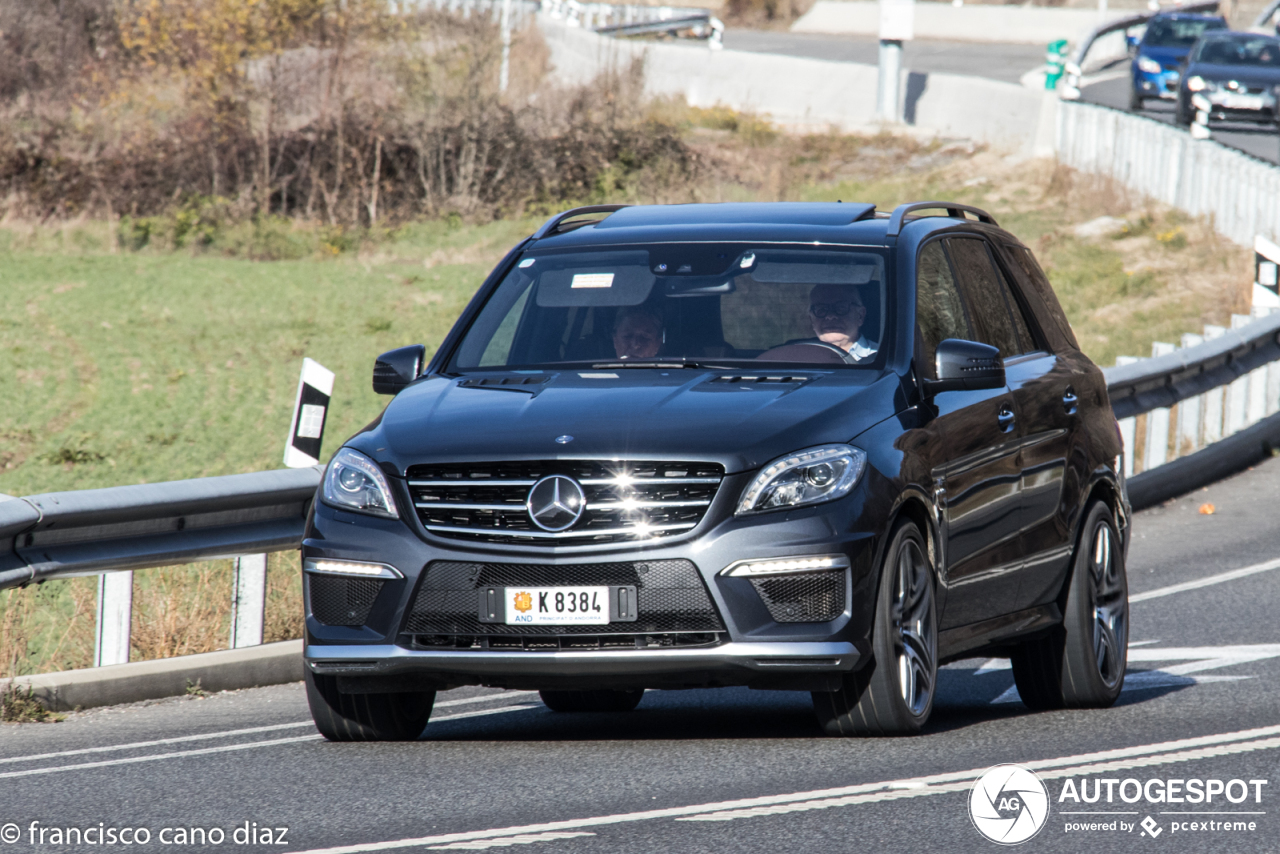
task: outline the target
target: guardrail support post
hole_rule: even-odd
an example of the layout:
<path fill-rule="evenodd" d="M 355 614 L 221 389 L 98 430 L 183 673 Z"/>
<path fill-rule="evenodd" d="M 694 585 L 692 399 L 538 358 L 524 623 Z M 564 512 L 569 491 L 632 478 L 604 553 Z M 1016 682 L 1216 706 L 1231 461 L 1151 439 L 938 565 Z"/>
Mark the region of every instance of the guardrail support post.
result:
<path fill-rule="evenodd" d="M 1226 397 L 1223 435 L 1228 438 L 1248 426 L 1250 382 L 1250 376 L 1246 374 L 1231 382 L 1226 388 Z M 1253 319 L 1246 315 L 1232 314 L 1231 319 L 1231 329 L 1237 329 L 1246 325 Z"/>
<path fill-rule="evenodd" d="M 1167 462 L 1170 425 L 1170 409 L 1161 407 L 1147 412 L 1143 470 L 1149 471 Z M 1152 357 L 1158 357 L 1173 353 L 1176 349 L 1173 344 L 1164 342 L 1152 342 Z"/>
<path fill-rule="evenodd" d="M 267 555 L 256 554 L 237 557 L 235 567 L 235 585 L 232 607 L 230 648 L 239 648 L 260 645 L 263 641 L 265 608 Z"/>
<path fill-rule="evenodd" d="M 1199 450 L 1201 446 L 1201 426 L 1203 407 L 1203 394 L 1178 402 L 1177 409 L 1175 445 L 1175 456 L 1183 456 Z M 1205 343 L 1203 336 L 1187 333 L 1181 336 L 1181 347 L 1184 349 Z"/>
<path fill-rule="evenodd" d="M 1225 387 L 1216 387 L 1204 393 L 1202 408 L 1202 441 L 1206 445 L 1219 441 L 1223 436 Z M 1225 327 L 1214 325 L 1205 325 L 1204 330 L 1204 337 L 1207 341 L 1221 337 L 1226 331 Z"/>
<path fill-rule="evenodd" d="M 120 571 L 103 573 L 99 579 L 97 625 L 94 662 L 95 667 L 128 663 L 130 656 L 133 571 Z"/>

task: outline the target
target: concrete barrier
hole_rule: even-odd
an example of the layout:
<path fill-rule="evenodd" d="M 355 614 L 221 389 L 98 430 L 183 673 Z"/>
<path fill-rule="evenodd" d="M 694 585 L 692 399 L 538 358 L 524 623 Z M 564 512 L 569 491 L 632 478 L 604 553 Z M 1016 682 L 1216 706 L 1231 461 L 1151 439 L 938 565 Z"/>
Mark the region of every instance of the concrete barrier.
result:
<path fill-rule="evenodd" d="M 0 691 L 11 683 L 24 692 L 27 688 L 51 710 L 64 711 L 185 695 L 198 680 L 201 690 L 210 692 L 258 687 L 303 680 L 302 640 L 291 640 L 245 648 L 156 660 L 20 677 L 12 680 L 0 680 Z"/>
<path fill-rule="evenodd" d="M 917 2 L 915 6 L 914 31 L 916 38 L 962 41 L 1037 44 L 1045 45 L 1057 39 L 1079 40 L 1100 22 L 1097 10 L 996 5 L 967 5 L 956 7 L 949 3 Z M 879 3 L 862 0 L 817 0 L 813 7 L 792 26 L 792 32 L 877 36 L 879 32 Z"/>
<path fill-rule="evenodd" d="M 877 68 L 869 65 L 729 50 L 711 51 L 702 46 L 628 41 L 607 38 L 539 16 L 557 78 L 568 84 L 584 84 L 606 69 L 623 67 L 635 57 L 646 56 L 646 91 L 652 95 L 681 95 L 693 106 L 725 105 L 737 110 L 764 114 L 783 127 L 821 131 L 831 127 L 846 131 L 875 131 L 881 126 L 876 117 Z M 1052 154 L 1055 103 L 1051 95 L 1017 85 L 970 76 L 903 72 L 899 113 L 905 126 L 925 133 L 966 138 L 984 142 L 1006 152 Z"/>

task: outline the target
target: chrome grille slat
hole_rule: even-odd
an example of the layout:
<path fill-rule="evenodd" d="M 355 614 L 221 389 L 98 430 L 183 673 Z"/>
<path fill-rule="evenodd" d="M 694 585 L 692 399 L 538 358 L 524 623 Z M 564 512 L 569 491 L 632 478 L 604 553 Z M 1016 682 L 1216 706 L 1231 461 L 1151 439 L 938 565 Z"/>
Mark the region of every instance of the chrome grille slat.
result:
<path fill-rule="evenodd" d="M 712 463 L 603 460 L 553 460 L 436 464 L 411 467 L 406 474 L 418 515 L 427 530 L 437 535 L 486 541 L 549 545 L 565 542 L 604 542 L 655 539 L 696 528 L 713 501 L 723 477 L 723 467 Z M 528 517 L 527 502 L 530 487 L 549 474 L 563 474 L 576 480 L 585 491 L 586 505 L 581 520 L 564 532 L 544 532 Z"/>

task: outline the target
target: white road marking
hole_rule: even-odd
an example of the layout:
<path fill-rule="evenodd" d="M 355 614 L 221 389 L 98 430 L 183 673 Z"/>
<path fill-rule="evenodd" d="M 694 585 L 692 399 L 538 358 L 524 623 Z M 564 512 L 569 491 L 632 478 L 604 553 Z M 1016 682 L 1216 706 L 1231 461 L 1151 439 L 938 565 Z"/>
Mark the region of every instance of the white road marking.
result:
<path fill-rule="evenodd" d="M 173 752 L 40 768 L 0 773 L 1 779 L 140 763 L 167 759 L 171 759 L 303 742 L 320 740 L 323 736 L 310 734 L 305 736 L 250 742 L 184 751 Z M 432 718 L 430 722 L 442 722 L 537 708 L 532 703 L 477 710 Z M 239 731 L 250 732 L 277 729 L 287 726 L 313 726 L 311 721 L 301 724 L 293 724 Z M 169 743 L 172 739 L 155 742 L 137 744 L 147 746 Z M 45 757 L 57 756 L 61 754 L 46 754 Z M 33 760 L 42 757 L 24 757 Z M 124 746 L 110 749 L 125 749 Z"/>
<path fill-rule="evenodd" d="M 19 771 L 0 773 L 0 779 L 12 778 L 94 768 L 107 767 L 218 753 L 318 740 L 322 737 L 318 734 L 272 740 L 233 744 L 187 751 L 175 752 L 123 758 L 78 764 L 29 769 Z"/>
<path fill-rule="evenodd" d="M 1160 588 L 1142 593 L 1129 596 L 1129 603 L 1133 603 L 1162 597 L 1218 584 L 1273 570 L 1280 568 L 1280 558 L 1204 578 Z"/>
<path fill-rule="evenodd" d="M 1258 644 L 1254 645 L 1232 645 L 1212 647 L 1175 647 L 1165 648 L 1153 647 L 1129 648 L 1128 657 L 1129 662 L 1188 661 L 1187 663 L 1154 670 L 1133 672 L 1126 675 L 1123 691 L 1250 679 L 1252 675 L 1227 675 L 1199 676 L 1203 671 L 1280 657 L 1280 644 Z M 1021 701 L 1015 684 L 992 700 L 990 704 L 1003 704 Z M 984 668 L 998 660 L 992 659 Z"/>
<path fill-rule="evenodd" d="M 538 834 L 523 834 L 507 837 L 502 837 L 436 846 L 432 846 L 429 850 L 481 850 L 493 847 L 505 847 L 513 845 L 589 836 L 596 836 L 593 832 L 549 832 Z"/>
<path fill-rule="evenodd" d="M 499 828 L 307 850 L 298 854 L 352 854 L 429 846 L 521 835 L 594 828 L 659 819 L 725 820 L 703 818 L 715 814 L 739 813 L 731 817 L 748 817 L 752 810 L 773 806 L 792 806 L 809 809 L 830 807 L 851 796 L 864 796 L 868 800 L 887 800 L 967 790 L 989 767 L 914 778 L 859 784 L 839 788 L 569 820 L 514 827 Z M 1041 777 L 1054 778 L 1280 748 L 1280 725 L 1247 730 L 1020 763 L 1039 772 Z"/>
<path fill-rule="evenodd" d="M 292 728 L 311 727 L 315 724 L 310 720 L 297 722 L 240 729 L 105 746 L 87 748 L 24 756 L 0 758 L 0 764 L 4 764 L 136 749 L 184 743 L 195 741 L 271 732 Z M 434 703 L 434 709 L 505 699 L 520 698 L 537 693 L 530 691 L 512 691 Z M 436 721 L 453 720 L 455 716 L 432 718 Z"/>

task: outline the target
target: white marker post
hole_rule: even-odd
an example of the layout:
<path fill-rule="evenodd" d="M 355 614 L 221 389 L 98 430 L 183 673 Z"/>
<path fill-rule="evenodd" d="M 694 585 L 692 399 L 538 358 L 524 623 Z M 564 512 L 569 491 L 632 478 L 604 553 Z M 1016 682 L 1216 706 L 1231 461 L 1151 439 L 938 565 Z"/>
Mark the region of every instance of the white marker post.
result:
<path fill-rule="evenodd" d="M 133 571 L 119 571 L 103 573 L 99 578 L 97 626 L 95 641 L 94 667 L 128 663 L 130 657 Z"/>
<path fill-rule="evenodd" d="M 334 381 L 334 374 L 310 358 L 304 358 L 303 365 L 284 457 L 285 466 L 295 468 L 318 465 L 324 428 Z M 267 556 L 263 553 L 238 557 L 235 566 L 235 579 L 232 609 L 230 647 L 235 649 L 262 644 L 265 610 Z"/>
<path fill-rule="evenodd" d="M 914 0 L 879 0 L 880 21 L 879 36 L 879 58 L 877 104 L 877 116 L 881 121 L 895 123 L 899 121 L 900 84 L 902 68 L 902 42 L 911 40 L 914 36 Z"/>

